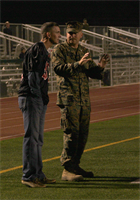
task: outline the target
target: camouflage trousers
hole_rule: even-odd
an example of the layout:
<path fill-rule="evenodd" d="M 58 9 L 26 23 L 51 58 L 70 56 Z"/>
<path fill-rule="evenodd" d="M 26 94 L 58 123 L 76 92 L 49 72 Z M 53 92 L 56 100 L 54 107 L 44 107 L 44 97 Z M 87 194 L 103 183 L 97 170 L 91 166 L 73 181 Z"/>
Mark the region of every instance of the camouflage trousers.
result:
<path fill-rule="evenodd" d="M 64 133 L 63 138 L 63 149 L 60 160 L 60 161 L 63 167 L 64 166 L 79 164 L 82 155 L 87 141 L 89 129 L 90 115 L 91 108 L 86 106 L 73 105 L 71 106 L 66 106 L 63 108 L 61 108 L 61 127 Z"/>

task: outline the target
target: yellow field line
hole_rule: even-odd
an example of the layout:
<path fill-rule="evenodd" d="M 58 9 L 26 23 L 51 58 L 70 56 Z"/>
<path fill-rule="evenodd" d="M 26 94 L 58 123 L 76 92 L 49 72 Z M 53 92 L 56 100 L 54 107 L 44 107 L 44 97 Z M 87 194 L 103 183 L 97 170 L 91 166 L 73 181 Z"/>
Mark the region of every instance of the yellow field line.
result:
<path fill-rule="evenodd" d="M 86 152 L 98 149 L 106 147 L 117 144 L 125 142 L 134 140 L 140 138 L 140 136 L 138 136 L 136 137 L 130 138 L 123 140 L 111 143 L 99 146 L 84 150 L 84 152 Z M 20 165 L 22 166 L 19 166 L 8 169 L 0 171 L 0 174 L 11 171 L 22 168 L 24 166 Z M 55 157 L 43 160 L 43 162 L 46 162 L 58 159 L 60 158 L 60 156 L 56 156 L 58 157 Z"/>
<path fill-rule="evenodd" d="M 100 146 L 88 149 L 84 150 L 84 152 L 90 151 L 93 150 L 102 148 L 113 145 L 125 142 L 133 140 L 140 138 L 140 136 L 136 136 L 138 137 L 130 138 L 123 140 L 111 143 Z"/>

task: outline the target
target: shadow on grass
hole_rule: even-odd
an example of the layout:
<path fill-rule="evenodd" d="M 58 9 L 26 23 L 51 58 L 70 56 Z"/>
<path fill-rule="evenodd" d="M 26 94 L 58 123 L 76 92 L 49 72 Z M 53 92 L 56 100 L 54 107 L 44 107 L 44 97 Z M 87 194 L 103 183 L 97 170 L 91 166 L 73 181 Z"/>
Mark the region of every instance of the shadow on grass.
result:
<path fill-rule="evenodd" d="M 88 188 L 102 188 L 107 189 L 111 188 L 118 189 L 138 189 L 140 188 L 140 184 L 131 184 L 131 182 L 136 180 L 139 178 L 137 177 L 94 177 L 94 178 L 87 179 L 89 178 L 83 180 L 83 181 L 76 182 L 64 181 L 57 181 L 56 184 L 51 185 L 49 184 L 48 183 L 47 187 L 64 188 Z"/>
<path fill-rule="evenodd" d="M 101 176 L 95 176 L 94 178 L 90 179 L 86 179 L 83 181 L 92 181 L 90 180 L 95 181 L 105 181 L 120 182 L 131 182 L 139 178 L 137 177 L 113 177 L 103 176 L 105 177 Z"/>

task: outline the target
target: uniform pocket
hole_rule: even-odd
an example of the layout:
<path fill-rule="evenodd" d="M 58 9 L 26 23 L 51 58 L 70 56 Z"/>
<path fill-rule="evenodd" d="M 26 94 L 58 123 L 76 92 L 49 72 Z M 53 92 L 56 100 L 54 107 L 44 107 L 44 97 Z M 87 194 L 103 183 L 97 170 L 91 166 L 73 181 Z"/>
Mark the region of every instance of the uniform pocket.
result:
<path fill-rule="evenodd" d="M 71 132 L 71 128 L 69 120 L 68 107 L 65 107 L 61 109 L 61 129 L 67 134 L 69 134 Z"/>
<path fill-rule="evenodd" d="M 27 97 L 18 97 L 18 103 L 19 107 L 22 112 L 26 110 L 27 106 Z"/>
<path fill-rule="evenodd" d="M 74 101 L 73 99 L 73 95 L 69 94 L 68 96 L 67 94 L 67 105 L 71 106 Z"/>
<path fill-rule="evenodd" d="M 61 105 L 66 106 L 71 106 L 74 101 L 74 99 L 73 94 L 67 94 L 66 92 L 62 91 L 60 92 L 58 92 L 57 95 L 57 105 L 61 107 L 63 106 Z"/>

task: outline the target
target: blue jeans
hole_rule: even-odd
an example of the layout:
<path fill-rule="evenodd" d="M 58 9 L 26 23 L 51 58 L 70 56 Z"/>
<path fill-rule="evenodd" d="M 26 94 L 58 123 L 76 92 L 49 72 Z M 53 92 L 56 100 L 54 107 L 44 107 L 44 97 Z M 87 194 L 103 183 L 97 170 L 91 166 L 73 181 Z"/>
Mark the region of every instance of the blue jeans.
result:
<path fill-rule="evenodd" d="M 42 171 L 43 166 L 42 161 L 42 150 L 43 140 L 44 126 L 45 116 L 47 108 L 47 107 L 48 106 L 43 104 L 42 98 L 30 97 L 18 97 L 18 103 L 23 115 L 24 127 L 25 133 L 23 141 L 23 174 L 22 179 L 27 181 L 32 180 L 36 178 L 42 179 L 46 177 Z"/>

